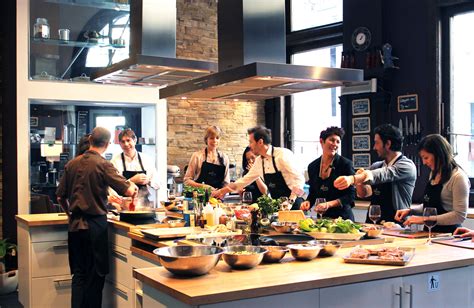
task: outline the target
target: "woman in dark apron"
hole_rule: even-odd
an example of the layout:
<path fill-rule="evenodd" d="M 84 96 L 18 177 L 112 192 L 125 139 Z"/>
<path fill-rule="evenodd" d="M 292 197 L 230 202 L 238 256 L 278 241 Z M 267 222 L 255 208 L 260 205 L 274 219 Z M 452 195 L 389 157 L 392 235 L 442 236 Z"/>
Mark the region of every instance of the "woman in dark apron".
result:
<path fill-rule="evenodd" d="M 204 140 L 207 146 L 204 150 L 196 151 L 192 156 L 187 169 L 184 179 L 184 183 L 189 186 L 198 187 L 210 187 L 213 189 L 219 189 L 229 183 L 229 175 L 228 171 L 229 167 L 229 161 L 226 155 L 217 150 L 221 134 L 221 130 L 217 126 L 212 126 L 207 128 Z"/>
<path fill-rule="evenodd" d="M 261 178 L 260 178 L 255 181 L 244 188 L 244 192 L 252 192 L 252 202 L 256 202 L 259 197 L 266 193 L 267 189 L 266 185 Z M 255 160 L 255 154 L 251 151 L 250 147 L 246 147 L 243 154 L 242 161 L 242 170 L 244 170 L 242 176 L 245 176 L 248 172 L 253 164 Z"/>
<path fill-rule="evenodd" d="M 354 205 L 355 189 L 351 186 L 344 190 L 339 190 L 334 187 L 333 182 L 339 176 L 345 175 L 345 176 L 354 174 L 353 166 L 351 161 L 337 154 L 337 151 L 344 135 L 344 129 L 336 127 L 330 127 L 320 133 L 320 141 L 323 152 L 321 156 L 308 165 L 308 174 L 309 178 L 308 183 L 310 187 L 307 201 L 303 202 L 301 206 L 301 210 L 309 210 L 314 204 L 316 198 L 325 198 L 329 207 L 324 214 L 325 217 L 336 218 L 340 217 L 354 221 L 354 216 L 352 210 Z"/>
<path fill-rule="evenodd" d="M 420 142 L 418 146 L 418 151 L 423 163 L 431 169 L 430 180 L 425 189 L 424 200 L 423 207 L 431 207 L 437 209 L 437 215 L 428 219 L 437 221 L 437 225 L 431 229 L 435 232 L 453 232 L 458 227 L 460 227 L 466 216 L 469 199 L 469 193 L 470 183 L 467 175 L 455 161 L 450 145 L 445 138 L 438 134 L 432 134 L 424 137 Z M 424 224 L 425 217 L 420 213 L 414 213 L 415 215 L 409 216 L 404 223 L 405 225 L 416 224 Z M 399 210 L 396 215 L 397 220 L 403 221 L 410 213 L 410 210 Z"/>

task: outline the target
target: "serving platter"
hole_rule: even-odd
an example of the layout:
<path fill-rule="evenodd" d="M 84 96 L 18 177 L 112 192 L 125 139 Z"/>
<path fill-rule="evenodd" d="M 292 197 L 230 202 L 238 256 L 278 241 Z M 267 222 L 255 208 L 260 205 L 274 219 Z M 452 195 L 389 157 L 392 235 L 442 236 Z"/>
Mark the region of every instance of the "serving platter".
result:
<path fill-rule="evenodd" d="M 354 258 L 350 258 L 349 255 L 342 257 L 345 263 L 367 264 L 380 265 L 385 265 L 404 266 L 411 261 L 415 253 L 415 248 L 411 247 L 397 247 L 401 250 L 405 250 L 405 254 L 402 260 L 388 260 L 380 259 L 379 256 L 374 255 L 370 255 L 367 259 Z"/>
<path fill-rule="evenodd" d="M 340 233 L 310 232 L 304 232 L 304 234 L 306 234 L 316 239 L 340 240 L 358 240 L 362 238 L 366 233 L 362 232 L 356 233 Z"/>

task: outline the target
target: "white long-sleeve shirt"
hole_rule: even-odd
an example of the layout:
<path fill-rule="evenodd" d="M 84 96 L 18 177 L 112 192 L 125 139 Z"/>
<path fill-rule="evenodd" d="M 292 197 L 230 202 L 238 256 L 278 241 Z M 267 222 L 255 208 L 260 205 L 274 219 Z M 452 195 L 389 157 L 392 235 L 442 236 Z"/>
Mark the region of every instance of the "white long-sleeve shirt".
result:
<path fill-rule="evenodd" d="M 137 154 L 133 159 L 124 154 L 125 162 L 125 166 L 127 171 L 142 171 L 142 169 L 138 157 L 139 153 L 143 166 L 144 170 L 146 171 L 146 175 L 150 178 L 150 183 L 147 185 L 154 189 L 159 189 L 160 185 L 158 179 L 157 171 L 154 163 L 152 159 L 145 154 L 137 152 Z M 114 156 L 111 161 L 111 162 L 121 175 L 124 170 L 123 164 L 121 156 L 122 152 Z"/>
<path fill-rule="evenodd" d="M 292 195 L 301 196 L 304 192 L 303 190 L 305 182 L 304 176 L 297 164 L 293 152 L 286 148 L 274 147 L 270 145 L 264 158 L 261 156 L 257 156 L 255 161 L 249 172 L 244 177 L 229 185 L 232 190 L 240 190 L 253 182 L 260 177 L 264 178 L 264 173 L 268 174 L 275 173 L 276 171 L 273 165 L 272 156 L 272 149 L 274 149 L 273 154 L 275 161 L 276 168 L 280 171 L 288 187 L 292 191 Z M 262 159 L 263 159 L 265 170 L 262 167 Z"/>

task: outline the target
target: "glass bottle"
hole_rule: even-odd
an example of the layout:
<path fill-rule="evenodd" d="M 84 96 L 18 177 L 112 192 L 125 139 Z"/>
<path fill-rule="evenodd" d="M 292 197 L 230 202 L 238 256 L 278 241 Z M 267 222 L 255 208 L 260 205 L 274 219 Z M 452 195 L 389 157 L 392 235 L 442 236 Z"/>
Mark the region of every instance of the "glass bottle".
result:
<path fill-rule="evenodd" d="M 50 37 L 50 27 L 46 18 L 38 18 L 37 17 L 36 22 L 34 25 L 34 35 L 33 33 L 34 38 L 45 39 L 49 39 Z"/>

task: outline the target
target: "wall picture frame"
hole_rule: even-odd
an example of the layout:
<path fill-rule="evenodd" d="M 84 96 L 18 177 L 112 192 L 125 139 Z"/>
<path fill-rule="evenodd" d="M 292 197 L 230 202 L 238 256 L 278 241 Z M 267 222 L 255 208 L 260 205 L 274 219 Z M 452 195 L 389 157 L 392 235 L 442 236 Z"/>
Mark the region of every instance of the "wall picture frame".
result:
<path fill-rule="evenodd" d="M 358 154 L 353 154 L 352 157 L 354 169 L 365 168 L 366 168 L 370 167 L 371 163 L 371 158 L 370 153 L 356 153 Z"/>
<path fill-rule="evenodd" d="M 370 117 L 358 117 L 352 119 L 352 130 L 353 134 L 370 133 L 370 128 L 371 130 L 370 123 Z"/>
<path fill-rule="evenodd" d="M 413 112 L 418 111 L 418 95 L 416 94 L 409 94 L 411 95 L 406 95 L 398 96 L 397 99 L 397 104 L 398 112 Z"/>
<path fill-rule="evenodd" d="M 352 150 L 355 151 L 370 151 L 371 148 L 370 135 L 355 135 L 353 136 L 352 137 Z"/>
<path fill-rule="evenodd" d="M 361 115 L 369 115 L 370 113 L 370 101 L 367 97 L 367 99 L 360 99 L 352 100 L 352 115 L 356 116 Z"/>
<path fill-rule="evenodd" d="M 30 117 L 30 127 L 38 127 L 39 123 L 39 117 Z"/>

